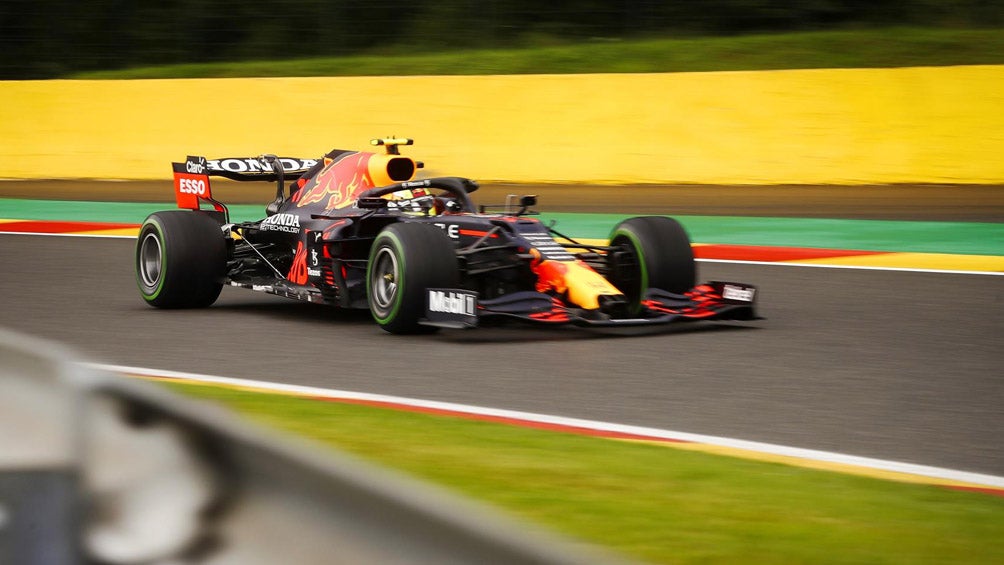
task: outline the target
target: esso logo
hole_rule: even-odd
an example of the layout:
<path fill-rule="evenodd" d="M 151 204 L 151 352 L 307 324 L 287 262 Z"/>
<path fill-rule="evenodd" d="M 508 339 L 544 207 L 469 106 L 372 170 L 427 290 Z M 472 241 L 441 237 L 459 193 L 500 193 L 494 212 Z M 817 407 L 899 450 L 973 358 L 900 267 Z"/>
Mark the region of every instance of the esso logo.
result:
<path fill-rule="evenodd" d="M 179 181 L 179 192 L 187 194 L 193 194 L 201 196 L 206 195 L 207 187 L 205 180 L 197 179 L 181 178 Z"/>
<path fill-rule="evenodd" d="M 186 169 L 188 173 L 202 174 L 205 172 L 205 168 L 203 164 L 199 162 L 186 161 Z"/>

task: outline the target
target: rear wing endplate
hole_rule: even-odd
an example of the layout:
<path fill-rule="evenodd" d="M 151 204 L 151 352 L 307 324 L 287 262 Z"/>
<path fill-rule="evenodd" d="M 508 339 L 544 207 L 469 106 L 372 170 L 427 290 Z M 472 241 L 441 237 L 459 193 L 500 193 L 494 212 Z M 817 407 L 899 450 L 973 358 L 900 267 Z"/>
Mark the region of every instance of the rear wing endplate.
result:
<path fill-rule="evenodd" d="M 281 179 L 295 179 L 317 164 L 317 160 L 264 155 L 256 157 L 228 158 L 209 160 L 202 156 L 188 156 L 184 163 L 172 163 L 176 201 L 179 208 L 199 210 L 203 201 L 211 204 L 216 211 L 228 218 L 226 206 L 212 198 L 210 176 L 216 176 L 238 181 L 257 181 L 274 182 Z M 276 171 L 273 163 L 282 164 L 282 172 Z"/>

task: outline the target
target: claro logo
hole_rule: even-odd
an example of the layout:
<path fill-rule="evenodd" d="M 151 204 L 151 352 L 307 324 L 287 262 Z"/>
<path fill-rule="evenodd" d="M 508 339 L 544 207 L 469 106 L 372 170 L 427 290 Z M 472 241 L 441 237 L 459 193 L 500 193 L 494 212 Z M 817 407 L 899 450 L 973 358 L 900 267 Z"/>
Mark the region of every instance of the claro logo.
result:
<path fill-rule="evenodd" d="M 194 194 L 200 196 L 205 196 L 207 193 L 207 184 L 203 179 L 179 178 L 179 192 L 186 194 Z"/>
<path fill-rule="evenodd" d="M 193 174 L 204 174 L 207 170 L 207 165 L 205 157 L 197 156 L 188 156 L 185 163 L 186 171 Z"/>

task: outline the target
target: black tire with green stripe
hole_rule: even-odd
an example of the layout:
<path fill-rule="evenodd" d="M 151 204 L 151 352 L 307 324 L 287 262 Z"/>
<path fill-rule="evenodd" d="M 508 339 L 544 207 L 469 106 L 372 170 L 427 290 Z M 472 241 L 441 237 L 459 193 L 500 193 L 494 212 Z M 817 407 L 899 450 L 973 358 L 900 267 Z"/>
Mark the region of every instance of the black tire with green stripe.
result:
<path fill-rule="evenodd" d="M 371 313 L 378 324 L 386 331 L 397 334 L 424 333 L 435 331 L 433 327 L 420 325 L 419 321 L 425 314 L 425 289 L 430 288 L 455 288 L 458 282 L 459 275 L 454 244 L 442 230 L 430 224 L 420 223 L 396 223 L 388 226 L 378 234 L 371 248 L 366 279 L 368 300 Z"/>
<path fill-rule="evenodd" d="M 682 294 L 694 287 L 696 279 L 696 265 L 688 234 L 679 222 L 671 218 L 659 216 L 630 218 L 618 224 L 610 234 L 610 246 L 614 248 L 607 255 L 608 279 L 627 296 L 632 314 L 636 314 L 640 309 L 640 303 L 647 288 L 655 288 L 677 294 Z"/>
<path fill-rule="evenodd" d="M 144 300 L 150 305 L 161 308 L 195 308 L 206 307 L 214 303 L 220 294 L 225 273 L 227 257 L 226 241 L 219 223 L 208 215 L 196 211 L 173 210 L 154 213 L 147 217 L 140 229 L 135 255 L 137 284 Z"/>

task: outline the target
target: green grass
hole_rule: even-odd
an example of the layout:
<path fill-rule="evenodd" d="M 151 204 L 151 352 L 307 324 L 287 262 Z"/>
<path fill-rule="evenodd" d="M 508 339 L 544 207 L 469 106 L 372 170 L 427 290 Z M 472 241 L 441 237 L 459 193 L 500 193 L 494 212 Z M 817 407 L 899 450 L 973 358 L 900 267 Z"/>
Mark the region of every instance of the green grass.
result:
<path fill-rule="evenodd" d="M 405 46 L 383 48 L 381 52 L 367 55 L 278 61 L 264 61 L 173 65 L 75 74 L 68 78 L 110 79 L 293 76 L 372 76 L 574 73 L 620 73 L 822 68 L 890 67 L 1004 63 L 1004 31 L 997 29 L 975 30 L 907 28 L 676 39 L 608 40 L 553 46 L 423 53 Z"/>
<path fill-rule="evenodd" d="M 557 433 L 454 418 L 194 385 L 172 384 L 172 389 L 225 404 L 265 424 L 285 429 L 488 502 L 525 519 L 644 560 L 663 563 L 1004 563 L 1004 499 L 931 486 L 906 484 L 657 446 Z"/>

